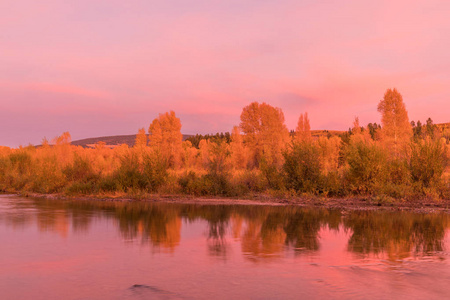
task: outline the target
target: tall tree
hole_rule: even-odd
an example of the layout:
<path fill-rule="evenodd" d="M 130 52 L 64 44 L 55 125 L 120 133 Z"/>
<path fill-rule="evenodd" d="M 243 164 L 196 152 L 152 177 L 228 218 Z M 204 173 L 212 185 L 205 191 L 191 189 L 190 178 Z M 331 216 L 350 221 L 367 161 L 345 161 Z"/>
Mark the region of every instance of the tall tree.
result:
<path fill-rule="evenodd" d="M 296 130 L 296 140 L 300 142 L 306 142 L 311 141 L 311 137 L 310 124 L 307 111 L 305 114 L 301 114 L 299 118 Z"/>
<path fill-rule="evenodd" d="M 138 134 L 136 135 L 135 144 L 134 146 L 138 148 L 143 148 L 147 146 L 147 141 L 148 139 L 144 128 L 142 128 L 138 130 Z"/>
<path fill-rule="evenodd" d="M 372 139 L 369 131 L 367 130 L 362 130 L 365 128 L 360 126 L 359 119 L 360 118 L 356 117 L 353 123 L 353 128 L 351 128 L 350 144 L 351 143 L 355 143 L 360 142 L 369 143 Z"/>
<path fill-rule="evenodd" d="M 280 108 L 276 108 L 264 103 L 254 102 L 244 108 L 240 117 L 241 120 L 240 127 L 244 135 L 244 141 L 247 146 L 253 150 L 253 163 L 258 166 L 262 158 L 267 163 L 281 168 L 283 161 L 283 157 L 282 153 L 289 140 L 289 133 L 284 123 L 284 115 Z"/>
<path fill-rule="evenodd" d="M 166 159 L 170 167 L 178 167 L 180 163 L 182 146 L 181 121 L 176 117 L 175 112 L 171 111 L 163 114 L 160 114 L 158 118 L 154 119 L 149 128 L 150 140 L 150 146 Z"/>
<path fill-rule="evenodd" d="M 246 168 L 247 164 L 247 149 L 248 148 L 244 147 L 242 134 L 241 136 L 239 127 L 235 126 L 234 126 L 232 131 L 230 147 L 231 155 L 232 166 L 236 169 L 242 169 Z"/>
<path fill-rule="evenodd" d="M 411 125 L 408 118 L 408 114 L 401 94 L 395 89 L 388 89 L 383 98 L 378 105 L 378 110 L 382 115 L 382 127 L 381 132 L 382 140 L 387 150 L 388 148 L 393 156 L 399 157 L 405 149 L 413 134 Z"/>

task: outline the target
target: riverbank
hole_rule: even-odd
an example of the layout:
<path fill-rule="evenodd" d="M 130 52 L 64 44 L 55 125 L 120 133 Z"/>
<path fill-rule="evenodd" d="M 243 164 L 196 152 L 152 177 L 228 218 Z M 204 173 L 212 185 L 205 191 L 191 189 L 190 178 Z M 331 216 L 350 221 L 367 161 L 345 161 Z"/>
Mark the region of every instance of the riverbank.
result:
<path fill-rule="evenodd" d="M 434 213 L 439 212 L 450 213 L 450 199 L 430 200 L 432 199 L 419 199 L 411 201 L 380 197 L 357 197 L 331 198 L 312 196 L 301 196 L 281 198 L 265 194 L 256 194 L 248 197 L 236 198 L 214 197 L 203 197 L 180 195 L 155 195 L 151 194 L 137 197 L 131 197 L 125 194 L 81 196 L 69 196 L 61 194 L 17 193 L 18 196 L 46 199 L 59 200 L 107 201 L 124 202 L 141 202 L 190 204 L 211 205 L 268 205 L 273 206 L 288 205 L 292 205 L 304 207 L 316 207 L 346 211 L 374 211 L 378 210 L 399 211 L 410 211 L 418 213 Z"/>

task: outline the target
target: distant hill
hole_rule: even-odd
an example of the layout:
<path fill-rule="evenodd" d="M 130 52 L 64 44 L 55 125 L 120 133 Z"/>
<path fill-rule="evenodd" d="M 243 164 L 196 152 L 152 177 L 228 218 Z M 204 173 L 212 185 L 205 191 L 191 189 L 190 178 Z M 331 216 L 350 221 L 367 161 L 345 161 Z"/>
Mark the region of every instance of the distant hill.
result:
<path fill-rule="evenodd" d="M 120 145 L 125 144 L 131 147 L 135 145 L 136 134 L 131 135 L 123 135 L 109 136 L 89 138 L 77 140 L 71 142 L 72 145 L 81 146 L 87 148 L 93 148 L 95 144 L 100 142 L 104 142 L 106 146 L 108 146 L 112 148 Z M 192 136 L 193 135 L 183 135 L 183 141 Z"/>

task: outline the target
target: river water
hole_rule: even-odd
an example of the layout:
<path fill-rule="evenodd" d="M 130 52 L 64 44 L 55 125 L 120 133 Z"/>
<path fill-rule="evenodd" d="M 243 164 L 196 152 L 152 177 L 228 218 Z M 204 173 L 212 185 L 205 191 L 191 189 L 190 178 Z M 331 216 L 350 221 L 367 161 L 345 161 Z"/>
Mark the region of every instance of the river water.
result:
<path fill-rule="evenodd" d="M 128 203 L 101 201 L 62 201 L 25 198 L 1 194 L 0 199 L 0 299 L 322 299 L 326 298 L 341 299 L 432 299 L 447 298 L 450 293 L 449 216 L 445 214 L 418 214 L 403 212 L 343 212 L 314 208 L 308 209 L 290 206 L 204 205 L 136 202 Z"/>

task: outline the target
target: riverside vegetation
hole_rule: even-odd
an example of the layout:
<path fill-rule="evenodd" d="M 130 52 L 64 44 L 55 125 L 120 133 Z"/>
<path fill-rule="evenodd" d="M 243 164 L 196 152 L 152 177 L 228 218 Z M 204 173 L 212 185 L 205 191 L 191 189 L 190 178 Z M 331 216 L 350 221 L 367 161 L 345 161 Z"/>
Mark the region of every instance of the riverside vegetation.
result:
<path fill-rule="evenodd" d="M 308 196 L 335 197 L 358 196 L 379 198 L 388 201 L 399 199 L 410 201 L 418 199 L 450 199 L 449 143 L 450 137 L 449 129 L 439 131 L 430 118 L 425 124 L 410 122 L 402 97 L 396 89 L 388 89 L 377 107 L 381 115 L 381 125 L 373 123 L 361 127 L 357 117 L 350 130 L 339 135 L 312 137 L 307 113 L 301 114 L 295 131 L 288 132 L 282 111 L 265 103 L 254 102 L 242 109 L 240 125 L 233 128 L 231 134 L 204 137 L 198 136 L 182 141 L 181 122 L 172 111 L 162 114 L 151 123 L 147 135 L 145 129 L 139 129 L 134 147 L 123 145 L 111 148 L 102 143 L 97 143 L 93 149 L 70 145 L 71 138 L 69 133 L 65 132 L 50 143 L 44 138 L 42 145 L 14 148 L 0 147 L 0 191 L 8 192 L 62 193 L 69 195 L 125 196 L 143 198 L 156 194 L 236 197 L 257 194 L 268 194 L 274 197 Z"/>

